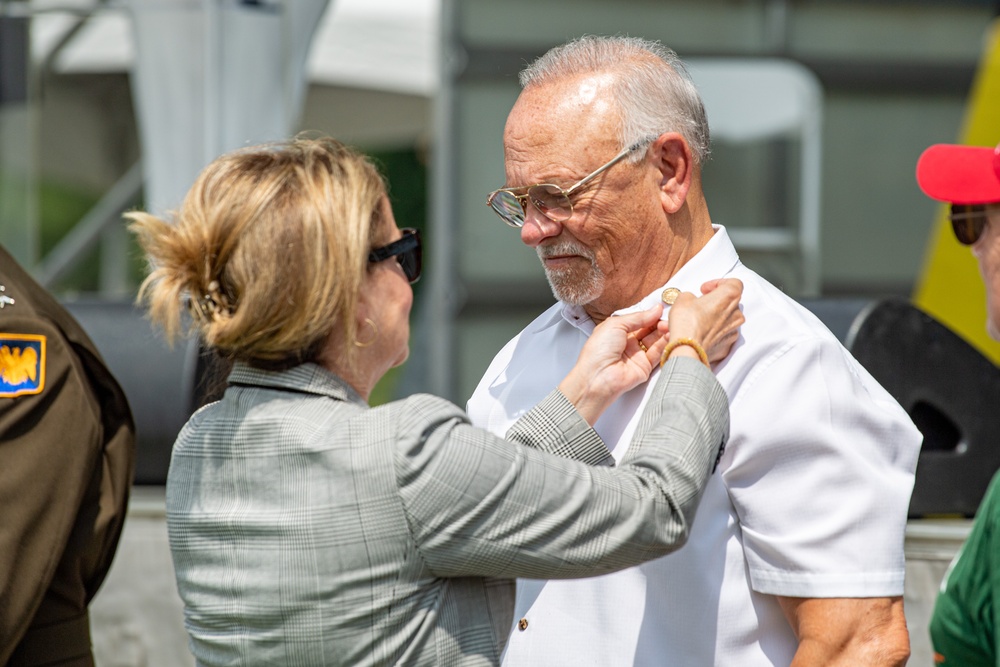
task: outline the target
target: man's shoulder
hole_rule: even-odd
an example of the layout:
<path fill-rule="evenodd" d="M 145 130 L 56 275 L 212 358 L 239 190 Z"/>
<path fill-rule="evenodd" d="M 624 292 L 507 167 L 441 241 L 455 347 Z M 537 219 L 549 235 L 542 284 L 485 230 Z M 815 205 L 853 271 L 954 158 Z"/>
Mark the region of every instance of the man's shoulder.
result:
<path fill-rule="evenodd" d="M 49 341 L 59 341 L 60 345 L 49 350 L 54 354 L 79 354 L 78 348 L 82 348 L 100 364 L 104 366 L 103 357 L 82 326 L 64 306 L 43 288 L 31 280 L 27 275 L 13 272 L 9 266 L 7 272 L 0 272 L 0 333 L 44 336 Z"/>
<path fill-rule="evenodd" d="M 744 271 L 734 272 L 734 277 L 740 278 L 744 284 L 742 303 L 746 320 L 743 330 L 754 333 L 758 340 L 777 340 L 788 341 L 794 339 L 814 340 L 827 342 L 836 340 L 836 336 L 829 329 L 814 313 L 776 286 L 754 272 L 744 267 Z"/>

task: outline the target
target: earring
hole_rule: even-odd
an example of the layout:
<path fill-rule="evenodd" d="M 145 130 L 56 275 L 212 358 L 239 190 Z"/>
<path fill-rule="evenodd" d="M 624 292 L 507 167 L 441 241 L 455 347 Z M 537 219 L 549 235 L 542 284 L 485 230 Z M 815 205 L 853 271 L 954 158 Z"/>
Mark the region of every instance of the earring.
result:
<path fill-rule="evenodd" d="M 365 323 L 371 327 L 373 333 L 371 339 L 368 341 L 363 343 L 359 340 L 355 340 L 354 343 L 357 347 L 368 347 L 374 343 L 378 336 L 378 329 L 374 321 L 370 318 L 365 318 Z"/>

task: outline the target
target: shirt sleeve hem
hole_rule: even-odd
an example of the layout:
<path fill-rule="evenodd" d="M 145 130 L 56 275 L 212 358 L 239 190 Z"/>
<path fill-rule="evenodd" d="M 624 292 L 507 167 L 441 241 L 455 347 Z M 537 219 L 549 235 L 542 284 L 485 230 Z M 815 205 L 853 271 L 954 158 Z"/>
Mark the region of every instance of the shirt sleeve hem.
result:
<path fill-rule="evenodd" d="M 753 590 L 762 594 L 791 597 L 814 598 L 862 598 L 893 597 L 903 595 L 904 589 L 904 570 L 875 573 L 794 573 L 770 571 L 766 572 L 751 572 L 750 577 Z"/>

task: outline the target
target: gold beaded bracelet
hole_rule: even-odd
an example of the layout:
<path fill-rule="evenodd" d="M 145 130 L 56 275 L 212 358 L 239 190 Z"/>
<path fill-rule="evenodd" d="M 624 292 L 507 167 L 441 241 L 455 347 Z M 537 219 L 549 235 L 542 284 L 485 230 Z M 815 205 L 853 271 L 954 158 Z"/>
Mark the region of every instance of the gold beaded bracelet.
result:
<path fill-rule="evenodd" d="M 671 352 L 679 346 L 688 346 L 695 350 L 700 360 L 711 370 L 711 366 L 706 352 L 702 346 L 696 341 L 690 338 L 679 338 L 668 343 L 661 356 L 660 364 L 661 368 L 666 362 Z"/>

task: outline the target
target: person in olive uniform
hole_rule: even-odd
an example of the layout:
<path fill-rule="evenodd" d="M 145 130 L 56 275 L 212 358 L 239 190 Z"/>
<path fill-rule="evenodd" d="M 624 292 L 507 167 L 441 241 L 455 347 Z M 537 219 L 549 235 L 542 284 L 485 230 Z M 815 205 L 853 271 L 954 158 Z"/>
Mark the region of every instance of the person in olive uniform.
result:
<path fill-rule="evenodd" d="M 0 247 L 0 665 L 23 667 L 31 665 L 93 665 L 87 607 L 108 571 L 123 525 L 134 466 L 135 427 L 125 395 L 106 367 L 94 344 L 70 314 Z"/>

